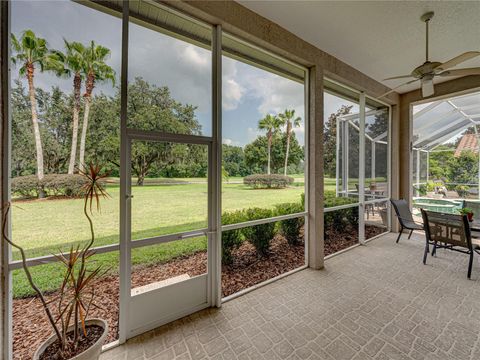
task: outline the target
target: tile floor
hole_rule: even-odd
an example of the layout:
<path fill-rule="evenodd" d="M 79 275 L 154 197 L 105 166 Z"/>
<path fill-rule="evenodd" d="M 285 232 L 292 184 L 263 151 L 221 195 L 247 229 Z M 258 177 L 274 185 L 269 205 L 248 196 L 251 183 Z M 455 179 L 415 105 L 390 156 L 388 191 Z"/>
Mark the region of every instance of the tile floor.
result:
<path fill-rule="evenodd" d="M 410 241 L 404 236 L 399 244 L 395 244 L 395 234 L 388 234 L 378 239 L 327 260 L 323 271 L 304 270 L 224 304 L 221 309 L 209 309 L 182 319 L 130 340 L 126 344 L 106 352 L 101 356 L 101 360 L 129 360 L 152 359 L 158 360 L 231 359 L 327 359 L 332 360 L 359 359 L 480 359 L 480 255 L 476 259 L 471 281 L 466 278 L 468 256 L 442 250 L 438 251 L 436 258 L 429 257 L 426 266 L 422 265 L 423 237 L 415 234 Z"/>

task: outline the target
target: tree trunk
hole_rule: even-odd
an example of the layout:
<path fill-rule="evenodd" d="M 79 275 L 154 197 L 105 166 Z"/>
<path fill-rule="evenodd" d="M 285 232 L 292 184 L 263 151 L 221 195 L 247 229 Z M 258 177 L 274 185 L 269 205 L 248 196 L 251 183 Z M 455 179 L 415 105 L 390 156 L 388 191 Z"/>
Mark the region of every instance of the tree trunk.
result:
<path fill-rule="evenodd" d="M 91 104 L 91 97 L 89 96 L 85 96 L 85 101 L 84 118 L 82 126 L 82 131 L 80 143 L 79 164 L 79 170 L 83 170 L 85 166 L 85 147 L 88 124 L 89 113 Z"/>
<path fill-rule="evenodd" d="M 68 170 L 68 174 L 73 174 L 76 161 L 76 156 L 78 136 L 79 119 L 80 107 L 80 99 L 81 83 L 81 79 L 80 74 L 76 73 L 74 77 L 74 98 L 73 115 L 72 136 L 72 140 L 70 158 L 69 166 Z"/>
<path fill-rule="evenodd" d="M 268 136 L 268 152 L 267 169 L 267 174 L 270 175 L 271 171 L 271 153 L 272 135 Z"/>
<path fill-rule="evenodd" d="M 31 112 L 35 143 L 36 147 L 37 175 L 38 179 L 42 180 L 44 176 L 43 157 L 43 150 L 41 140 L 41 136 L 38 121 L 38 117 L 36 107 L 35 89 L 33 80 L 34 74 L 34 68 L 33 64 L 27 65 L 27 76 L 29 88 L 29 95 L 31 107 Z"/>
<path fill-rule="evenodd" d="M 287 125 L 287 129 L 286 133 L 287 137 L 286 148 L 285 158 L 284 167 L 284 175 L 287 176 L 287 172 L 288 160 L 290 143 L 291 131 L 291 126 L 290 121 Z"/>
<path fill-rule="evenodd" d="M 137 186 L 143 186 L 144 184 L 145 175 L 143 171 L 138 175 L 137 180 Z"/>

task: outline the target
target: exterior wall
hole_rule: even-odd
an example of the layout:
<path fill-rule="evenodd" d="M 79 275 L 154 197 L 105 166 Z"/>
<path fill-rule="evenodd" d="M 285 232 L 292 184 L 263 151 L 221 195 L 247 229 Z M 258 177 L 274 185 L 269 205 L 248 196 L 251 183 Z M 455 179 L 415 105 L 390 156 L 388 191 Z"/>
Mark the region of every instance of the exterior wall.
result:
<path fill-rule="evenodd" d="M 411 115 L 411 105 L 416 102 L 424 100 L 419 89 L 400 95 L 400 117 L 399 122 L 400 127 L 399 132 L 400 141 L 398 150 L 399 156 L 398 162 L 399 166 L 399 192 L 399 197 L 411 201 L 411 185 L 410 180 L 411 164 L 410 160 L 412 128 Z M 457 93 L 466 92 L 480 88 L 480 75 L 463 77 L 435 85 L 435 97 L 426 99 L 426 101 L 433 101 L 437 99 L 452 96 Z"/>
<path fill-rule="evenodd" d="M 310 67 L 309 78 L 309 118 L 310 118 L 308 131 L 309 139 L 308 161 L 309 175 L 309 184 L 308 203 L 309 211 L 308 234 L 308 263 L 311 268 L 318 269 L 323 268 L 324 264 L 324 236 L 323 225 L 324 221 L 323 200 L 323 173 L 324 169 L 323 156 L 323 110 L 324 106 L 323 87 L 323 72 L 319 66 Z"/>

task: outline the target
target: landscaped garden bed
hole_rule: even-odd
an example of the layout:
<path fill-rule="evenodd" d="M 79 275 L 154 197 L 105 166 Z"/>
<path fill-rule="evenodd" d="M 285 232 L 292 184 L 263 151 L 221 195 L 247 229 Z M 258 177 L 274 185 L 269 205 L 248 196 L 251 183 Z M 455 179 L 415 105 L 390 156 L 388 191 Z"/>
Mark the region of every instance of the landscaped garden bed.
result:
<path fill-rule="evenodd" d="M 254 247 L 247 241 L 234 251 L 235 260 L 231 265 L 222 267 L 222 289 L 224 297 L 304 265 L 304 246 L 302 242 L 292 247 L 282 236 L 278 235 L 271 242 L 269 255 L 263 258 L 258 258 Z M 13 305 L 14 329 L 14 359 L 29 359 L 38 345 L 50 335 L 50 330 L 39 300 L 35 296 L 19 299 L 15 299 Z M 164 264 L 158 264 L 146 266 L 137 266 L 132 269 L 132 288 L 146 285 L 187 273 L 191 277 L 206 273 L 207 256 L 205 250 L 191 255 L 177 258 Z M 96 285 L 97 303 L 99 307 L 92 310 L 91 317 L 100 317 L 108 321 L 110 331 L 106 342 L 110 342 L 118 338 L 119 280 L 118 275 L 114 274 L 99 279 Z M 47 301 L 54 298 L 58 293 L 54 292 L 46 295 Z"/>

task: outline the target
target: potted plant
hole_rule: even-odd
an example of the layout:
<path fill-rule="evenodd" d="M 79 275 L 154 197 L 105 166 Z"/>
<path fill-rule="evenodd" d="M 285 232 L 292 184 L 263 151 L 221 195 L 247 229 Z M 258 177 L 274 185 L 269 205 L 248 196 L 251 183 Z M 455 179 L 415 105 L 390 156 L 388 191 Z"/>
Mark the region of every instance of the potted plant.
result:
<path fill-rule="evenodd" d="M 469 221 L 472 222 L 473 220 L 474 213 L 472 209 L 468 207 L 466 207 L 459 210 L 459 211 L 461 215 L 467 215 Z"/>
<path fill-rule="evenodd" d="M 102 174 L 99 166 L 90 165 L 86 170 L 80 172 L 86 182 L 83 186 L 84 202 L 84 214 L 89 223 L 91 238 L 83 247 L 76 247 L 72 246 L 67 254 L 56 255 L 60 263 L 64 264 L 65 271 L 62 283 L 56 297 L 48 302 L 45 297 L 34 281 L 27 265 L 25 253 L 22 247 L 13 242 L 8 236 L 7 230 L 7 221 L 10 204 L 4 209 L 3 226 L 3 237 L 7 243 L 19 250 L 27 280 L 39 298 L 52 329 L 54 333 L 36 349 L 33 360 L 98 360 L 102 347 L 108 334 L 108 325 L 104 320 L 100 319 L 89 318 L 89 312 L 93 307 L 100 308 L 95 303 L 95 281 L 102 271 L 100 267 L 92 268 L 89 261 L 95 252 L 91 250 L 95 240 L 94 225 L 91 217 L 94 202 L 99 210 L 101 198 L 108 196 L 104 188 L 104 179 L 108 174 Z"/>

